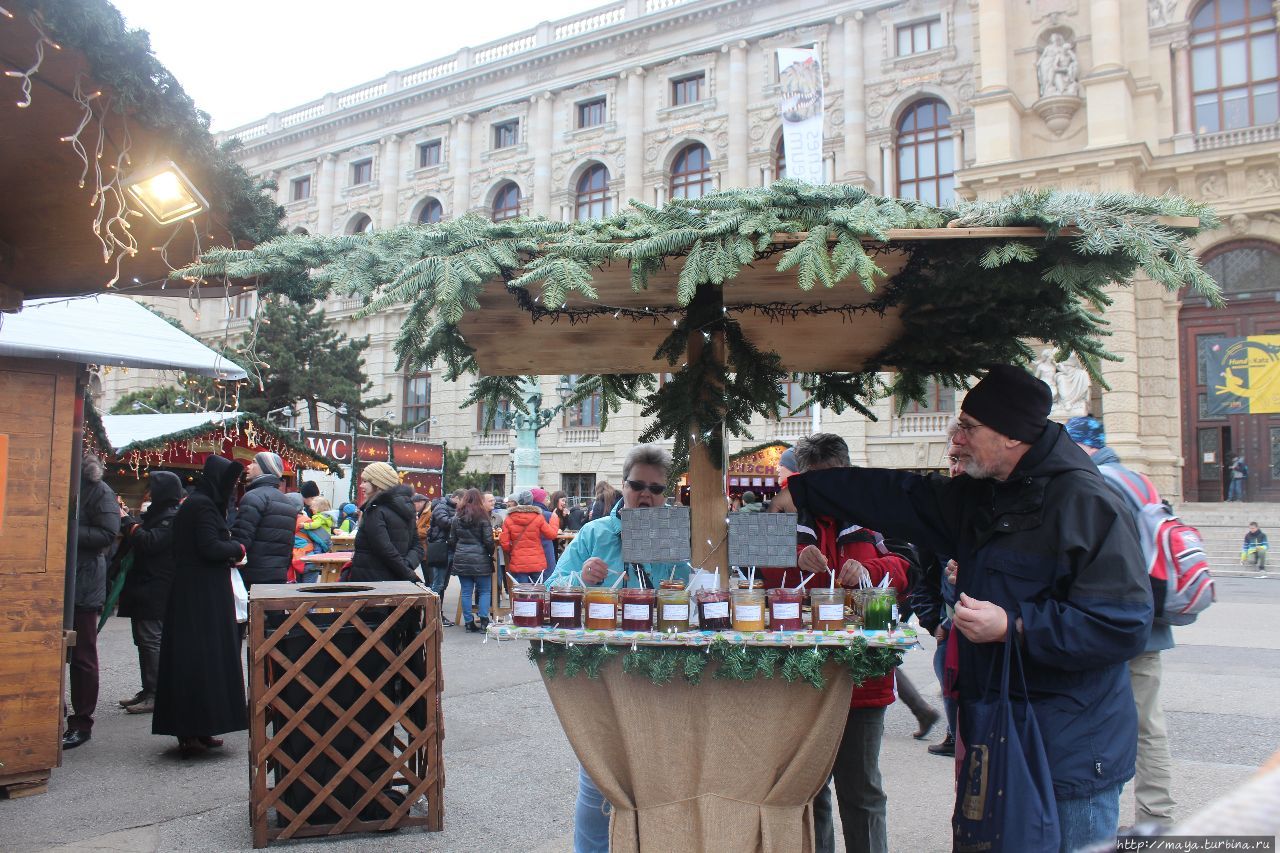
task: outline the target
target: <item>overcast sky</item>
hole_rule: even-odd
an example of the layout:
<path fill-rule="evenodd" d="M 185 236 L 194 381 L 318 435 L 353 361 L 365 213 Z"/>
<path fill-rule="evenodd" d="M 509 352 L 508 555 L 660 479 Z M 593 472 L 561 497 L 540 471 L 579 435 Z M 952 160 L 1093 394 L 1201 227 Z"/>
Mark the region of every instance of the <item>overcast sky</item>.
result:
<path fill-rule="evenodd" d="M 130 26 L 150 32 L 153 51 L 212 120 L 214 130 L 225 130 L 385 75 L 388 71 L 405 69 L 532 27 L 543 20 L 554 20 L 607 4 L 607 0 L 461 0 L 271 0 L 227 0 L 213 4 L 176 0 L 112 0 Z"/>

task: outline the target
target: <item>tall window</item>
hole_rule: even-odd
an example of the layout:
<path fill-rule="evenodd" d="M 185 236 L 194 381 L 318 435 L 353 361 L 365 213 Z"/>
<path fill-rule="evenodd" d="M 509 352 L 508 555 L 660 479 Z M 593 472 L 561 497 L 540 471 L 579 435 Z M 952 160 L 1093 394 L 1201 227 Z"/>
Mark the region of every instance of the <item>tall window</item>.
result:
<path fill-rule="evenodd" d="M 405 378 L 405 385 L 401 423 L 410 434 L 429 435 L 431 384 L 430 373 L 419 373 Z"/>
<path fill-rule="evenodd" d="M 419 212 L 418 222 L 422 224 L 438 223 L 442 220 L 443 212 L 441 203 L 435 199 L 428 199 Z"/>
<path fill-rule="evenodd" d="M 561 489 L 571 498 L 591 498 L 594 494 L 596 479 L 596 474 L 578 473 L 561 474 Z"/>
<path fill-rule="evenodd" d="M 784 139 L 782 135 L 780 135 L 774 151 L 774 172 L 776 180 L 780 180 L 786 177 L 786 165 Z"/>
<path fill-rule="evenodd" d="M 698 199 L 713 191 L 714 187 L 710 170 L 710 156 L 705 146 L 699 143 L 694 143 L 681 150 L 674 161 L 672 169 L 670 194 L 672 198 Z"/>
<path fill-rule="evenodd" d="M 792 378 L 781 383 L 781 389 L 783 393 L 783 405 L 780 413 L 782 418 L 800 419 L 810 417 L 807 409 L 795 410 L 807 401 L 810 395 L 803 389 L 800 383 Z"/>
<path fill-rule="evenodd" d="M 700 73 L 679 78 L 672 80 L 672 97 L 671 102 L 673 106 L 678 106 L 695 103 L 702 99 L 702 92 L 705 81 L 705 73 Z"/>
<path fill-rule="evenodd" d="M 1210 133 L 1273 123 L 1280 117 L 1280 102 L 1276 22 L 1269 0 L 1209 0 L 1200 6 L 1192 19 L 1191 30 L 1192 93 L 1196 128 L 1199 133 Z"/>
<path fill-rule="evenodd" d="M 511 412 L 511 402 L 504 399 L 499 402 L 493 424 L 490 429 L 494 431 L 506 429 L 503 418 Z M 476 407 L 477 419 L 476 432 L 484 432 L 489 410 L 488 404 L 482 403 Z"/>
<path fill-rule="evenodd" d="M 900 120 L 896 139 L 897 161 L 897 196 L 901 198 L 916 199 L 933 204 L 948 204 L 953 200 L 954 190 L 953 143 L 949 120 L 950 112 L 946 104 L 936 98 L 917 102 L 909 107 Z"/>
<path fill-rule="evenodd" d="M 596 393 L 577 404 L 565 408 L 563 425 L 565 429 L 584 428 L 598 428 L 600 424 L 600 413 L 601 399 L 599 393 Z M 579 375 L 569 375 L 568 378 L 571 384 L 575 384 L 580 377 Z"/>
<path fill-rule="evenodd" d="M 494 198 L 492 213 L 492 220 L 496 222 L 514 218 L 520 215 L 521 194 L 518 186 L 512 182 L 508 182 L 500 187 Z"/>
<path fill-rule="evenodd" d="M 1280 291 L 1280 246 L 1265 241 L 1237 241 L 1216 248 L 1202 260 L 1202 267 L 1219 285 L 1225 293 L 1240 298 Z"/>
<path fill-rule="evenodd" d="M 943 41 L 940 18 L 929 19 L 896 27 L 897 53 L 898 57 L 929 51 L 943 46 Z"/>
<path fill-rule="evenodd" d="M 424 168 L 441 164 L 442 144 L 440 140 L 432 140 L 418 145 L 418 168 Z"/>
<path fill-rule="evenodd" d="M 352 219 L 347 229 L 347 234 L 359 234 L 368 232 L 372 230 L 372 220 L 367 214 L 360 214 Z"/>
<path fill-rule="evenodd" d="M 256 291 L 246 290 L 233 297 L 229 305 L 228 317 L 245 319 L 253 317 L 256 311 L 257 302 Z"/>
<path fill-rule="evenodd" d="M 372 178 L 372 159 L 360 160 L 351 164 L 352 185 L 361 185 L 371 182 Z"/>
<path fill-rule="evenodd" d="M 907 403 L 904 414 L 952 414 L 955 410 L 955 389 L 948 387 L 942 386 L 933 380 L 928 380 L 924 403 L 913 400 Z"/>
<path fill-rule="evenodd" d="M 519 141 L 519 120 L 515 119 L 493 125 L 493 149 L 499 149 L 517 145 Z"/>
<path fill-rule="evenodd" d="M 598 126 L 605 124 L 606 106 L 606 98 L 602 97 L 577 104 L 577 125 L 579 129 Z"/>
<path fill-rule="evenodd" d="M 576 208 L 575 219 L 580 220 L 598 219 L 609 215 L 611 211 L 611 202 L 608 192 L 609 173 L 606 167 L 600 164 L 594 164 L 586 170 L 578 180 L 576 190 Z"/>
<path fill-rule="evenodd" d="M 311 179 L 310 175 L 292 179 L 290 187 L 290 201 L 296 201 L 305 200 L 311 198 Z"/>

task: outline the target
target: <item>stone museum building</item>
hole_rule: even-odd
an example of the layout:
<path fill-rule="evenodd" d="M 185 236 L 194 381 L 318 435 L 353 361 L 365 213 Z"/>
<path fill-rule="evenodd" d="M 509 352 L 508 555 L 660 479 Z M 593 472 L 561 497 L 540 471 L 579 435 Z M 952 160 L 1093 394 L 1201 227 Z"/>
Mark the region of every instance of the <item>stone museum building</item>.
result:
<path fill-rule="evenodd" d="M 852 0 L 623 0 L 400 70 L 313 102 L 293 105 L 222 135 L 243 140 L 239 158 L 251 173 L 275 180 L 289 230 L 317 234 L 349 233 L 476 212 L 498 219 L 530 214 L 563 220 L 605 216 L 634 198 L 653 205 L 730 188 L 763 185 L 784 174 L 776 51 L 812 47 L 822 60 L 826 98 L 823 153 L 827 180 L 936 203 L 991 198 L 1026 186 L 1183 195 L 1214 204 L 1225 226 L 1198 239 L 1201 260 L 1230 297 L 1225 311 L 1155 287 L 1113 288 L 1108 348 L 1123 360 L 1103 365 L 1109 391 L 1092 387 L 1078 364 L 1043 352 L 1031 368 L 1054 388 L 1056 417 L 1090 411 L 1104 417 L 1111 445 L 1173 500 L 1221 501 L 1229 457 L 1241 453 L 1249 466 L 1249 498 L 1280 501 L 1280 415 L 1212 416 L 1202 346 L 1214 339 L 1280 333 L 1280 79 L 1276 4 L 1263 0 Z M 358 300 L 334 298 L 323 306 L 349 336 L 371 338 L 366 364 L 377 394 L 391 394 L 388 421 L 471 452 L 468 468 L 492 473 L 498 491 L 511 485 L 513 434 L 483 431 L 480 411 L 459 408 L 470 382 L 445 383 L 439 369 L 397 373 L 392 345 L 402 317 L 394 312 L 357 320 Z M 891 400 L 878 405 L 879 421 L 812 410 L 754 426 L 754 436 L 730 448 L 800 437 L 819 426 L 845 435 L 858 463 L 920 469 L 942 467 L 946 426 L 959 402 L 956 393 L 941 389 L 898 415 Z M 625 409 L 601 430 L 599 404 L 589 401 L 560 414 L 540 435 L 543 486 L 586 495 L 600 479 L 619 484 L 621 458 L 643 427 L 638 408 Z M 151 300 L 203 338 L 235 341 L 252 324 L 256 297 L 250 292 L 215 300 Z M 156 379 L 133 373 L 109 386 L 108 397 Z M 559 377 L 545 377 L 543 399 L 554 402 Z"/>

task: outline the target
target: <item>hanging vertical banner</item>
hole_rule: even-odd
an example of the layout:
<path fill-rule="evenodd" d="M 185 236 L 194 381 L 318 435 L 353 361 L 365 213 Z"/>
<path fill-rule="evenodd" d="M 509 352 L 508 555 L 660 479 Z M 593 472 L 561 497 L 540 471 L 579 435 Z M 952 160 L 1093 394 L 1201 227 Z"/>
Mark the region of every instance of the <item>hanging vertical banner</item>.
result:
<path fill-rule="evenodd" d="M 1214 338 L 1200 341 L 1200 356 L 1205 365 L 1209 390 L 1204 412 L 1209 418 L 1241 414 L 1280 414 L 1280 335 L 1262 335 L 1243 338 Z"/>
<path fill-rule="evenodd" d="M 786 178 L 815 184 L 825 184 L 823 157 L 823 129 L 824 105 L 822 68 L 818 53 L 815 49 L 790 48 L 777 50 L 781 94 L 780 113 L 783 120 L 783 140 Z"/>

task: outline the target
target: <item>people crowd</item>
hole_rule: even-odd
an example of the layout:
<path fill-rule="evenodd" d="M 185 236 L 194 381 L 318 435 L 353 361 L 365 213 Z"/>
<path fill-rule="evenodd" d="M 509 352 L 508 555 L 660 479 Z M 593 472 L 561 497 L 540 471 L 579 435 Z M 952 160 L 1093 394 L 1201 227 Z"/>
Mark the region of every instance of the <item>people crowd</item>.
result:
<path fill-rule="evenodd" d="M 944 721 L 946 730 L 927 752 L 951 758 L 985 737 L 976 724 L 998 688 L 987 676 L 1014 649 L 1024 687 L 1014 692 L 1038 724 L 1052 823 L 1046 833 L 1068 852 L 1114 837 L 1120 826 L 1120 789 L 1135 781 L 1135 824 L 1169 825 L 1175 820 L 1168 736 L 1160 703 L 1161 653 L 1174 647 L 1171 625 L 1156 619 L 1139 514 L 1107 473 L 1126 470 L 1093 416 L 1053 423 L 1048 386 L 1020 368 L 995 366 L 968 392 L 948 432 L 948 472 L 930 475 L 852 467 L 846 441 L 831 432 L 808 435 L 781 456 L 776 493 L 741 492 L 730 507 L 737 512 L 797 512 L 797 568 L 760 571 L 766 586 L 796 585 L 802 577 L 846 587 L 886 585 L 895 591 L 905 620 L 909 614 L 936 643 L 932 662 L 944 705 L 940 714 L 900 671 L 854 687 L 831 776 L 812 804 L 816 851 L 835 850 L 833 813 L 838 808 L 846 851 L 888 851 L 888 805 L 878 765 L 886 708 L 901 696 L 915 715 L 919 740 Z M 354 549 L 343 576 L 353 581 L 406 581 L 429 587 L 440 597 L 457 576 L 462 627 L 482 633 L 492 620 L 494 574 L 522 583 L 653 586 L 655 579 L 690 578 L 689 563 L 640 565 L 622 562 L 620 510 L 659 506 L 667 500 L 671 455 L 658 445 L 638 445 L 620 465 L 621 490 L 601 481 L 590 499 L 532 487 L 504 497 L 469 487 L 432 500 L 403 484 L 394 466 L 374 461 L 358 473 L 359 501 L 334 507 L 310 482 L 292 494 L 284 492 L 285 465 L 276 453 L 258 452 L 248 465 L 211 455 L 188 495 L 172 472 L 151 472 L 148 507 L 135 515 L 118 506 L 95 456 L 82 460 L 75 622 L 80 639 L 71 654 L 70 701 L 64 749 L 90 740 L 98 689 L 96 623 L 104 606 L 108 560 L 120 537 L 116 562 L 127 569 L 118 612 L 129 619 L 139 662 L 140 690 L 118 703 L 132 714 L 152 714 L 152 732 L 175 737 L 184 757 L 221 746 L 219 735 L 247 728 L 237 587 L 314 580 L 305 556 L 330 549 L 335 535 L 354 533 Z M 579 766 L 573 846 L 580 853 L 608 850 L 610 805 L 585 770 Z M 1251 522 L 1241 554 L 1265 572 L 1266 534 Z"/>

